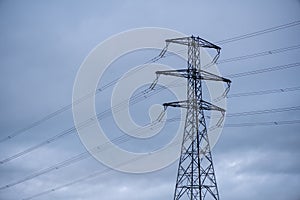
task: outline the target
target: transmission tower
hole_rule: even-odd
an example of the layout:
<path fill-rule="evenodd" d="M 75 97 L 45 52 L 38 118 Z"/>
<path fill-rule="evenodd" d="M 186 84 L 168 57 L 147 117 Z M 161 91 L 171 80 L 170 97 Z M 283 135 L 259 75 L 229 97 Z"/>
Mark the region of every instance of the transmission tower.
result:
<path fill-rule="evenodd" d="M 227 83 L 227 88 L 225 93 L 227 93 L 229 89 L 231 81 L 227 79 L 205 71 L 201 69 L 200 54 L 200 48 L 208 48 L 216 50 L 216 55 L 212 61 L 213 65 L 216 62 L 220 54 L 221 48 L 205 40 L 198 37 L 191 36 L 189 37 L 170 39 L 166 40 L 166 46 L 160 55 L 162 58 L 167 50 L 169 44 L 173 43 L 187 46 L 188 50 L 188 56 L 187 69 L 160 71 L 156 71 L 157 78 L 152 87 L 152 89 L 157 82 L 159 75 L 168 75 L 186 78 L 187 80 L 187 99 L 182 101 L 171 102 L 163 104 L 165 111 L 168 106 L 175 107 L 179 107 L 187 109 L 184 132 L 178 169 L 174 200 L 184 199 L 197 200 L 212 199 L 219 200 L 219 195 L 214 168 L 205 119 L 204 112 L 206 110 L 213 110 L 221 112 L 224 118 L 225 110 L 208 102 L 203 100 L 202 85 L 202 80 L 219 81 Z"/>

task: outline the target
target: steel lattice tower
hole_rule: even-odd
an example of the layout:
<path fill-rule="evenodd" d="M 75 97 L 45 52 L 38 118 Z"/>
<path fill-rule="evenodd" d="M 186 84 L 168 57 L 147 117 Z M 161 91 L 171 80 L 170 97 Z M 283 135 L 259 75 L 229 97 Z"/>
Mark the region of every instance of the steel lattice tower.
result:
<path fill-rule="evenodd" d="M 188 50 L 188 56 L 187 69 L 160 71 L 156 72 L 157 76 L 162 75 L 168 75 L 182 77 L 187 79 L 187 100 L 172 102 L 162 104 L 166 110 L 167 106 L 187 108 L 183 139 L 181 149 L 181 155 L 179 159 L 179 164 L 175 191 L 174 200 L 182 199 L 199 200 L 210 199 L 219 200 L 219 196 L 209 140 L 205 119 L 204 110 L 214 110 L 222 112 L 224 117 L 225 110 L 208 102 L 203 100 L 202 87 L 202 80 L 222 81 L 228 84 L 228 90 L 231 82 L 230 80 L 202 70 L 201 68 L 200 55 L 200 48 L 206 48 L 215 49 L 217 53 L 212 62 L 215 63 L 219 56 L 221 48 L 205 40 L 198 37 L 191 36 L 190 37 L 171 39 L 166 40 L 167 45 L 163 52 L 164 55 L 169 44 L 174 43 L 187 46 Z"/>

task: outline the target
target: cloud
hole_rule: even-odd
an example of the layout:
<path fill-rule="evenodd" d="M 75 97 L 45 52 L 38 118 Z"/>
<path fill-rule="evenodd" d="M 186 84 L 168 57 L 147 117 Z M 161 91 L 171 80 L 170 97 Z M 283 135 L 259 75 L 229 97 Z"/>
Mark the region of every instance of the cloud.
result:
<path fill-rule="evenodd" d="M 239 35 L 294 21 L 299 19 L 299 1 L 260 1 L 242 2 L 234 1 L 230 3 L 226 1 L 213 2 L 195 1 L 188 3 L 179 3 L 168 1 L 112 1 L 104 3 L 96 1 L 82 2 L 61 1 L 41 2 L 26 1 L 26 3 L 9 1 L 0 1 L 0 87 L 1 91 L 0 104 L 1 115 L 0 120 L 1 138 L 33 122 L 71 102 L 73 84 L 78 68 L 89 51 L 97 44 L 113 34 L 132 28 L 148 26 L 158 26 L 175 29 L 188 34 L 197 34 L 211 41 L 217 41 Z M 299 152 L 300 148 L 299 124 L 279 126 L 264 126 L 232 128 L 224 128 L 223 133 L 213 151 L 213 156 L 221 198 L 234 200 L 243 199 L 272 199 L 277 200 L 286 199 L 299 200 L 300 173 Z M 130 199 L 172 199 L 174 191 L 178 162 L 162 170 L 146 174 L 127 174 L 113 171 L 86 181 L 82 181 L 40 197 L 40 199 L 105 199 L 109 200 Z M 83 152 L 84 148 L 75 133 L 51 144 L 45 145 L 32 153 L 0 166 L 1 185 L 15 181 L 31 173 Z M 65 168 L 57 170 L 16 186 L 0 191 L 0 199 L 21 199 L 64 184 L 106 167 L 91 157 Z M 223 45 L 221 58 L 227 58 L 299 44 L 299 26 Z M 60 132 L 73 126 L 72 112 L 68 111 L 13 139 L 0 145 L 1 160 L 51 137 Z M 299 86 L 299 68 L 234 79 L 231 92 L 236 93 Z M 298 91 L 287 93 L 228 99 L 228 113 L 293 106 L 297 106 L 300 98 Z M 219 65 L 222 74 L 230 74 L 295 62 L 299 60 L 299 50 L 291 52 Z M 299 119 L 299 111 L 227 118 L 225 123 L 261 122 Z M 110 90 L 99 95 L 99 110 L 105 110 L 109 102 Z M 152 101 L 138 105 L 135 118 L 141 120 L 146 115 L 140 115 Z M 107 80 L 124 71 L 115 66 Z M 104 121 L 108 130 L 115 126 L 110 118 Z M 123 59 L 124 65 L 131 65 L 129 59 Z M 163 94 L 155 97 L 155 102 L 159 102 Z M 139 58 L 131 63 L 145 59 L 139 54 Z M 172 61 L 180 68 L 182 63 Z M 170 126 L 170 133 L 176 125 Z M 123 64 L 121 59 L 117 64 Z M 167 56 L 164 62 L 168 63 Z"/>

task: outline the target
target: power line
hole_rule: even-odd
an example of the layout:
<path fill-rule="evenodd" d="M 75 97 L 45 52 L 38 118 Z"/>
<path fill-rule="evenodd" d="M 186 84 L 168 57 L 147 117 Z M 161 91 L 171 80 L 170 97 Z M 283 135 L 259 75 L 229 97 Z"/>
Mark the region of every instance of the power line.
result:
<path fill-rule="evenodd" d="M 247 58 L 247 56 L 236 57 L 230 60 L 231 59 L 224 60 L 224 62 L 233 62 L 231 61 L 236 60 L 252 58 L 255 55 L 255 56 L 259 56 L 271 54 L 273 53 L 267 53 L 269 54 L 263 53 L 265 54 L 257 53 L 259 54 L 252 54 L 253 56 L 250 56 L 250 54 Z M 297 88 L 288 88 L 281 90 L 263 91 L 266 92 L 275 93 L 279 92 L 288 91 L 294 91 L 299 89 L 299 87 L 295 87 Z M 298 46 L 294 46 L 293 48 L 286 48 L 276 49 L 281 51 L 272 50 L 272 51 L 276 51 L 277 53 L 289 50 L 296 49 L 296 47 L 298 48 L 299 44 Z M 245 93 L 243 94 L 239 94 L 242 96 L 248 96 L 253 94 L 254 96 L 254 93 L 250 94 L 245 94 Z M 259 71 L 261 72 L 256 72 L 253 74 L 266 72 L 268 71 L 262 71 L 264 72 Z M 49 143 L 53 140 L 48 140 L 45 142 Z M 230 95 L 229 98 L 234 97 L 235 97 L 234 95 Z M 66 132 L 68 133 L 70 131 L 75 131 L 73 130 L 67 130 Z M 255 95 L 259 95 L 259 92 L 255 94 Z M 64 107 L 64 108 L 61 109 L 65 109 L 69 109 Z M 290 66 L 286 67 L 288 68 L 292 67 Z M 107 85 L 108 88 L 111 85 Z M 285 68 L 279 68 L 282 69 L 287 69 Z M 280 69 L 276 69 L 274 70 L 278 70 Z M 234 77 L 238 77 L 240 76 L 236 76 Z M 273 71 L 273 70 L 274 69 L 270 70 Z M 101 89 L 98 90 L 101 91 Z M 61 111 L 63 112 L 65 110 Z M 244 76 L 246 75 L 241 75 Z M 297 62 L 296 64 L 298 64 Z M 277 67 L 279 67 L 278 65 Z M 71 106 L 70 104 L 69 106 Z M 280 112 L 279 110 L 278 112 Z"/>
<path fill-rule="evenodd" d="M 261 52 L 239 56 L 220 60 L 215 63 L 210 63 L 203 66 L 203 69 L 206 69 L 214 65 L 215 64 L 222 64 L 230 62 L 234 62 L 238 61 L 251 59 L 253 58 L 266 56 L 280 53 L 284 53 L 283 52 L 295 50 L 300 48 L 300 45 L 293 45 L 295 46 L 290 46 L 277 49 L 269 50 Z"/>
<path fill-rule="evenodd" d="M 235 117 L 244 116 L 255 115 L 264 114 L 275 113 L 282 112 L 293 111 L 300 110 L 300 106 L 295 106 L 291 107 L 277 108 L 261 110 L 250 111 L 235 113 L 228 114 L 225 116 L 230 117 Z"/>
<path fill-rule="evenodd" d="M 1 139 L 0 138 L 0 143 L 6 141 L 15 137 L 20 134 L 33 128 L 54 117 L 72 108 L 72 105 L 76 105 L 87 99 L 87 98 L 91 98 L 94 94 L 94 93 L 91 93 L 77 100 L 72 104 L 67 105 L 46 116 L 31 124 L 14 132 L 7 136 Z M 286 47 L 278 49 L 261 52 L 247 55 L 241 56 L 225 59 L 219 61 L 218 64 L 220 64 L 242 60 L 253 58 L 261 56 L 265 56 L 269 55 L 283 52 L 298 49 L 300 48 L 300 45 L 296 45 L 294 46 Z M 101 92 L 110 87 L 120 80 L 122 78 L 120 77 L 119 77 L 99 88 L 95 91 L 95 96 L 96 95 Z M 209 64 L 203 67 L 207 68 L 212 65 Z M 145 67 L 145 65 L 141 67 L 141 69 L 136 70 L 136 72 L 140 70 Z M 166 57 L 167 55 L 163 56 Z"/>
<path fill-rule="evenodd" d="M 284 24 L 278 26 L 272 27 L 258 31 L 250 33 L 245 34 L 238 36 L 225 39 L 215 42 L 216 44 L 220 45 L 224 44 L 241 40 L 257 36 L 264 34 L 265 34 L 276 31 L 288 28 L 300 25 L 300 20 L 298 20 L 296 21 Z M 184 52 L 184 50 L 180 50 L 179 52 Z M 172 56 L 170 55 L 166 55 L 166 57 L 168 56 Z"/>
<path fill-rule="evenodd" d="M 82 177 L 77 179 L 73 181 L 62 185 L 39 193 L 29 197 L 21 199 L 24 200 L 28 200 L 33 199 L 37 197 L 43 196 L 61 189 L 67 187 L 71 186 L 78 183 L 91 179 L 95 178 L 96 177 L 107 173 L 112 172 L 113 169 L 109 168 L 107 168 L 103 170 L 98 170 L 86 176 L 82 176 Z M 120 165 L 120 166 L 125 165 L 131 162 L 136 160 L 137 159 L 132 159 L 130 160 L 125 162 L 121 164 Z"/>
<path fill-rule="evenodd" d="M 121 102 L 115 106 L 107 109 L 93 117 L 85 121 L 80 123 L 77 127 L 74 126 L 68 129 L 63 131 L 56 135 L 38 144 L 28 148 L 14 155 L 0 161 L 0 165 L 8 162 L 25 155 L 41 147 L 49 144 L 56 141 L 61 138 L 70 134 L 76 132 L 77 129 L 81 129 L 85 127 L 87 127 L 94 123 L 96 119 L 101 120 L 107 117 L 111 116 L 111 111 L 114 111 L 115 113 L 119 112 L 126 107 L 127 107 L 127 101 L 130 99 L 125 99 L 125 100 Z M 130 100 L 129 105 L 133 105 L 142 101 L 149 97 L 150 97 L 166 89 L 165 87 L 159 87 L 155 90 L 146 90 L 138 93 L 133 97 Z M 171 87 L 174 83 L 176 84 L 175 80 L 168 86 Z"/>
<path fill-rule="evenodd" d="M 59 110 L 54 112 L 49 115 L 51 117 L 49 118 L 42 118 L 42 120 L 47 120 L 57 115 L 56 112 L 61 113 L 65 111 L 66 110 L 70 109 L 70 108 L 72 104 L 71 104 L 69 105 L 68 105 L 64 107 Z M 278 30 L 298 25 L 298 24 L 294 25 L 291 25 L 279 28 Z M 20 132 L 23 132 L 32 128 L 32 127 L 28 126 L 27 129 L 24 129 Z M 6 140 L 16 136 L 16 135 L 11 134 L 13 135 L 8 136 Z M 35 124 L 36 123 L 32 123 L 33 127 L 38 125 L 39 125 L 39 123 Z M 108 86 L 109 88 L 112 85 L 114 85 L 114 83 Z M 283 125 L 285 123 L 286 125 L 287 121 L 285 121 L 284 123 L 283 121 Z M 265 33 L 271 32 L 273 32 L 269 30 L 270 31 L 266 32 Z M 252 35 L 254 36 L 250 36 L 253 37 L 257 35 Z M 229 62 L 233 62 L 231 61 L 226 61 Z M 1 140 L 0 140 L 1 143 L 3 141 Z M 264 33 L 260 33 L 260 34 L 264 34 Z M 246 95 L 244 96 L 248 96 L 250 95 Z M 275 31 L 277 30 L 272 30 Z M 248 35 L 250 34 L 245 34 Z M 241 38 L 244 39 L 246 38 Z M 237 39 L 240 40 L 242 39 Z M 117 80 L 116 83 L 118 80 L 117 78 Z M 265 29 L 267 30 L 269 29 Z M 237 38 L 236 36 L 235 38 Z M 236 41 L 235 39 L 234 41 Z M 226 41 L 225 43 L 227 43 Z M 245 59 L 247 59 L 246 57 Z M 277 123 L 279 122 L 275 122 Z M 277 125 L 279 124 L 275 124 Z M 60 111 L 61 110 L 63 111 Z"/>
<path fill-rule="evenodd" d="M 300 122 L 300 120 L 287 120 L 285 121 L 278 121 L 260 122 L 247 122 L 243 123 L 229 124 L 224 124 L 223 128 L 230 128 L 247 127 L 264 126 L 275 126 L 286 125 L 290 125 L 299 124 Z M 181 119 L 177 118 L 174 118 L 173 121 L 178 121 Z"/>
<path fill-rule="evenodd" d="M 87 98 L 89 98 L 95 94 L 91 93 L 77 100 L 72 104 L 69 104 L 53 112 L 34 122 L 29 125 L 22 128 L 11 133 L 7 136 L 1 139 L 0 138 L 0 143 L 11 139 L 43 123 L 43 122 L 48 120 L 70 109 L 74 103 L 79 103 Z M 262 30 L 242 35 L 222 40 L 221 40 L 215 43 L 219 44 L 223 44 L 252 37 L 271 32 L 299 25 L 300 21 L 299 20 L 293 22 Z M 257 53 L 257 55 L 254 54 L 250 55 L 242 56 L 234 58 L 228 58 L 230 59 L 234 59 L 233 61 L 241 60 L 246 59 L 253 58 L 252 56 L 256 57 L 270 54 L 270 50 L 265 52 Z M 112 81 L 97 89 L 95 93 L 96 94 L 103 91 L 118 82 L 122 77 L 120 76 Z M 285 51 L 292 50 L 294 49 L 288 49 L 293 47 L 287 47 L 287 49 L 286 49 L 282 48 L 282 51 L 271 50 L 273 54 L 281 52 Z M 142 68 L 137 68 L 137 72 L 138 71 L 147 66 L 147 64 L 148 64 L 152 63 L 152 59 L 149 61 L 144 63 L 144 65 L 140 67 Z M 233 62 L 231 61 L 225 61 L 229 59 L 222 60 L 221 59 L 219 64 L 226 62 Z M 294 45 L 295 49 L 299 47 L 295 46 Z M 245 58 L 248 56 L 250 58 Z M 165 57 L 167 56 L 166 54 Z"/>
<path fill-rule="evenodd" d="M 64 136 L 65 136 L 76 131 L 76 127 L 74 126 L 69 129 L 65 130 L 49 139 L 27 149 L 16 154 L 5 159 L 0 161 L 0 165 L 10 161 L 15 159 L 43 146 L 53 142 Z M 252 75 L 262 73 L 271 72 L 273 71 L 286 69 L 300 66 L 300 63 L 291 63 L 293 64 L 289 64 L 272 67 L 265 68 L 252 71 L 249 71 L 235 74 L 227 75 L 227 77 L 231 78 L 235 78 Z M 100 113 L 94 118 L 89 119 L 81 123 L 78 128 L 82 128 L 90 125 L 90 123 L 96 123 L 94 122 L 96 118 L 100 120 L 109 116 L 110 116 L 111 112 L 112 109 L 116 109 L 114 110 L 120 109 L 120 106 L 126 106 L 126 104 L 127 100 L 125 100 L 119 104 L 114 108 L 109 108 L 106 110 Z M 138 98 L 143 98 L 145 94 L 142 92 L 136 95 L 133 99 Z M 160 88 L 154 93 L 149 93 L 151 96 L 158 92 L 162 89 L 166 89 L 164 88 Z M 137 103 L 142 100 L 139 100 L 135 103 Z"/>
<path fill-rule="evenodd" d="M 0 190 L 3 190 L 19 184 L 35 178 L 42 175 L 46 174 L 52 171 L 60 169 L 66 167 L 83 160 L 91 157 L 90 153 L 86 151 L 81 153 L 63 161 L 44 169 L 39 170 L 29 175 L 14 182 L 5 185 L 0 187 Z M 107 148 L 110 147 L 111 142 L 115 143 L 116 144 L 121 144 L 130 140 L 132 138 L 127 135 L 123 135 L 115 138 L 110 141 L 98 146 L 97 146 L 91 150 L 95 153 L 99 153 L 103 151 Z M 159 124 L 158 125 L 157 121 L 147 125 L 153 129 L 157 128 Z M 142 134 L 143 133 L 141 129 L 142 128 L 139 128 L 140 130 L 138 133 Z M 174 120 L 172 119 L 165 121 L 167 122 L 171 122 Z"/>
<path fill-rule="evenodd" d="M 300 120 L 288 120 L 286 121 L 277 121 L 261 122 L 255 122 L 251 123 L 253 122 L 246 123 L 230 124 L 225 124 L 224 127 L 229 128 L 237 127 L 241 127 L 258 126 L 271 126 L 288 125 L 296 124 L 300 123 Z"/>
<path fill-rule="evenodd" d="M 0 190 L 3 190 L 24 182 L 45 174 L 50 172 L 56 170 L 66 167 L 90 157 L 90 153 L 86 151 L 85 151 L 61 162 L 44 169 L 39 170 L 23 178 L 11 183 L 5 185 L 0 187 Z M 300 106 L 292 106 L 294 107 L 289 107 L 277 108 L 261 110 L 247 111 L 234 113 L 230 113 L 225 116 L 229 117 L 237 117 L 253 115 L 267 114 L 281 112 L 286 112 L 300 110 Z M 121 144 L 131 140 L 131 138 L 126 135 L 122 135 L 115 138 L 110 141 L 116 144 Z M 103 145 L 95 147 L 92 151 L 96 152 L 94 153 L 99 153 L 103 151 L 109 146 L 110 142 L 108 143 L 104 143 Z M 167 123 L 176 122 L 182 119 L 178 116 L 174 117 L 166 120 Z M 154 129 L 160 125 L 156 120 L 154 123 L 149 124 L 147 125 L 153 129 Z"/>
<path fill-rule="evenodd" d="M 74 105 L 80 103 L 86 99 L 92 97 L 94 93 L 91 93 L 79 99 L 72 104 L 67 105 L 50 114 L 31 124 L 12 133 L 4 138 L 0 139 L 0 143 L 13 138 L 18 135 L 24 132 L 41 124 L 45 121 L 46 121 L 68 110 Z M 297 46 L 293 46 L 272 50 L 266 51 L 258 53 L 252 54 L 236 57 L 225 59 L 219 61 L 218 64 L 237 61 L 242 60 L 263 56 L 279 53 L 300 48 L 300 45 L 295 45 Z M 97 94 L 101 92 L 110 87 L 120 80 L 123 77 L 119 77 L 101 87 L 96 90 L 95 94 Z M 138 71 L 145 67 L 145 65 L 141 67 L 142 68 L 135 71 Z M 162 56 L 164 57 L 168 56 L 166 55 L 167 56 Z M 145 62 L 148 63 L 150 62 Z M 204 66 L 207 67 L 209 66 Z"/>
<path fill-rule="evenodd" d="M 233 98 L 249 96 L 263 95 L 267 94 L 282 93 L 295 91 L 300 90 L 300 86 L 296 86 L 298 87 L 293 87 L 285 88 L 275 89 L 265 90 L 249 92 L 239 93 L 231 94 L 227 95 L 227 98 Z"/>
<path fill-rule="evenodd" d="M 290 51 L 295 50 L 300 48 L 300 45 L 292 45 L 294 46 L 290 46 L 276 49 L 270 50 L 265 51 L 251 54 L 249 54 L 241 56 L 234 57 L 220 60 L 215 63 L 210 63 L 203 66 L 203 69 L 206 69 L 214 65 L 215 64 L 222 64 L 230 62 L 234 62 L 242 60 L 246 60 L 258 57 L 261 57 L 275 54 L 282 53 L 288 51 Z M 163 55 L 164 58 L 168 56 L 174 56 L 174 54 Z"/>
<path fill-rule="evenodd" d="M 296 26 L 300 25 L 300 20 L 299 20 L 292 22 L 269 28 L 254 32 L 230 38 L 218 41 L 219 42 L 215 42 L 219 45 L 227 43 L 233 42 L 244 39 L 253 37 L 264 34 L 280 30 Z"/>
<path fill-rule="evenodd" d="M 264 56 L 275 54 L 276 54 L 288 51 L 295 50 L 300 48 L 300 45 L 294 45 L 296 46 L 291 46 L 277 49 L 265 51 L 257 53 L 245 55 L 244 56 L 240 56 L 226 59 L 223 59 L 217 62 L 217 64 L 227 63 L 228 62 L 233 62 L 248 59 Z"/>
<path fill-rule="evenodd" d="M 103 170 L 98 170 L 88 175 L 82 177 L 70 182 L 44 191 L 23 199 L 24 200 L 28 200 L 33 199 L 37 197 L 43 196 L 48 194 L 59 190 L 73 185 L 96 177 L 107 173 L 113 170 L 114 169 L 108 168 L 107 168 Z M 272 121 L 266 122 L 246 123 L 230 124 L 226 124 L 225 123 L 224 128 L 237 128 L 241 127 L 258 126 L 275 126 L 288 125 L 299 124 L 300 122 L 300 120 L 289 120 L 285 121 Z M 130 160 L 120 165 L 128 164 L 134 160 Z"/>
<path fill-rule="evenodd" d="M 227 76 L 227 77 L 232 78 L 237 78 L 245 76 L 253 75 L 263 73 L 270 72 L 274 71 L 287 69 L 291 68 L 298 67 L 300 66 L 300 63 L 298 62 L 296 63 L 294 63 L 282 65 L 271 67 L 261 69 L 250 71 L 244 72 L 228 75 Z"/>
<path fill-rule="evenodd" d="M 0 161 L 0 165 L 20 157 L 39 148 L 43 146 L 51 143 L 63 137 L 72 133 L 76 132 L 76 127 L 74 126 L 64 131 L 63 131 L 56 135 L 38 144 L 20 152 L 14 155 Z M 102 112 L 98 114 L 94 118 L 88 119 L 85 121 L 79 124 L 78 129 L 80 129 L 88 126 L 94 123 L 95 119 L 101 120 L 111 115 L 111 111 L 113 110 L 116 112 L 118 112 L 123 108 L 127 106 L 126 104 L 128 100 L 128 99 L 123 101 L 117 105 L 113 107 L 109 108 Z M 156 90 L 150 93 L 146 94 L 143 92 L 141 92 L 137 94 L 132 98 L 131 99 L 130 104 L 133 105 L 145 99 L 146 95 L 151 96 L 161 91 L 166 88 L 161 87 Z"/>
<path fill-rule="evenodd" d="M 4 142 L 13 138 L 35 127 L 52 118 L 70 109 L 74 105 L 76 105 L 89 98 L 90 98 L 107 89 L 118 82 L 119 80 L 127 78 L 127 77 L 131 75 L 127 75 L 125 76 L 121 76 L 102 86 L 95 90 L 97 91 L 93 92 L 92 92 L 76 100 L 72 103 L 65 106 L 53 112 L 34 122 L 29 125 L 22 128 L 13 132 L 7 136 L 1 139 L 0 138 L 0 143 Z M 132 75 L 133 74 L 141 70 L 146 67 L 153 62 L 150 61 L 152 60 L 145 62 L 144 64 L 132 71 Z"/>
<path fill-rule="evenodd" d="M 291 111 L 295 111 L 300 110 L 300 106 L 293 106 L 291 107 L 274 108 L 270 109 L 258 110 L 249 111 L 239 112 L 226 114 L 226 117 L 239 117 L 255 115 L 267 114 L 274 113 L 287 112 Z"/>

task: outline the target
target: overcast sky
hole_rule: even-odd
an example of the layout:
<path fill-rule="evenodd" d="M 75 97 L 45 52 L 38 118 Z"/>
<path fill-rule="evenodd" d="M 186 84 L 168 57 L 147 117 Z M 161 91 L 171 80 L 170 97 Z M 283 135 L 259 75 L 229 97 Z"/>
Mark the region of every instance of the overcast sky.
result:
<path fill-rule="evenodd" d="M 72 102 L 72 91 L 77 71 L 88 53 L 98 44 L 114 34 L 134 28 L 151 27 L 158 27 L 174 29 L 188 35 L 197 35 L 212 42 L 217 42 L 221 40 L 300 20 L 300 0 L 206 1 L 136 1 L 66 1 L 16 1 L 0 0 L 0 86 L 1 90 L 0 103 L 0 139 L 4 138 L 56 111 Z M 213 150 L 213 158 L 221 200 L 257 199 L 290 200 L 300 200 L 300 124 L 279 125 L 259 126 L 225 127 L 219 140 Z M 49 200 L 53 199 L 92 200 L 96 199 L 111 200 L 129 199 L 134 200 L 164 200 L 173 198 L 178 162 L 161 170 L 145 174 L 128 174 L 111 170 L 94 178 L 70 185 L 37 197 L 36 199 Z M 29 175 L 68 159 L 86 151 L 77 134 L 72 133 L 22 156 L 0 165 L 0 187 L 20 180 Z M 0 200 L 24 199 L 65 184 L 90 174 L 97 170 L 104 170 L 108 168 L 91 157 L 63 168 L 55 170 L 19 184 L 0 190 Z M 220 60 L 229 58 L 300 45 L 300 25 L 221 45 L 222 49 Z M 0 143 L 0 159 L 3 160 L 42 142 L 57 134 L 74 126 L 72 111 L 68 110 L 12 138 Z M 300 67 L 286 69 L 234 78 L 230 94 L 300 87 Z M 227 114 L 268 109 L 289 108 L 299 106 L 300 98 L 299 90 L 259 95 L 254 95 L 228 99 Z M 239 61 L 220 64 L 219 69 L 223 76 L 299 62 L 300 49 L 297 49 Z M 234 124 L 291 121 L 300 120 L 300 110 L 234 117 L 227 117 L 225 124 Z M 132 66 L 142 64 L 158 53 L 157 51 L 132 56 L 119 62 L 127 65 L 123 68 L 116 62 L 101 82 L 100 86 L 119 76 Z M 147 109 L 154 100 L 131 108 L 134 119 L 141 123 L 149 123 Z M 100 112 L 109 108 L 112 87 L 97 99 L 96 110 Z M 164 100 L 173 100 L 173 96 L 165 90 L 163 94 L 155 96 L 155 103 L 164 103 Z M 111 116 L 102 121 L 107 131 L 117 129 Z M 163 134 L 167 134 L 177 127 L 177 123 L 167 124 Z M 141 143 L 129 142 L 123 148 L 142 147 Z M 163 64 L 176 63 L 175 58 L 164 58 Z M 179 62 L 177 68 L 182 68 L 183 61 Z M 148 144 L 149 148 L 158 147 L 152 144 Z M 148 141 L 142 141 L 144 146 Z"/>

